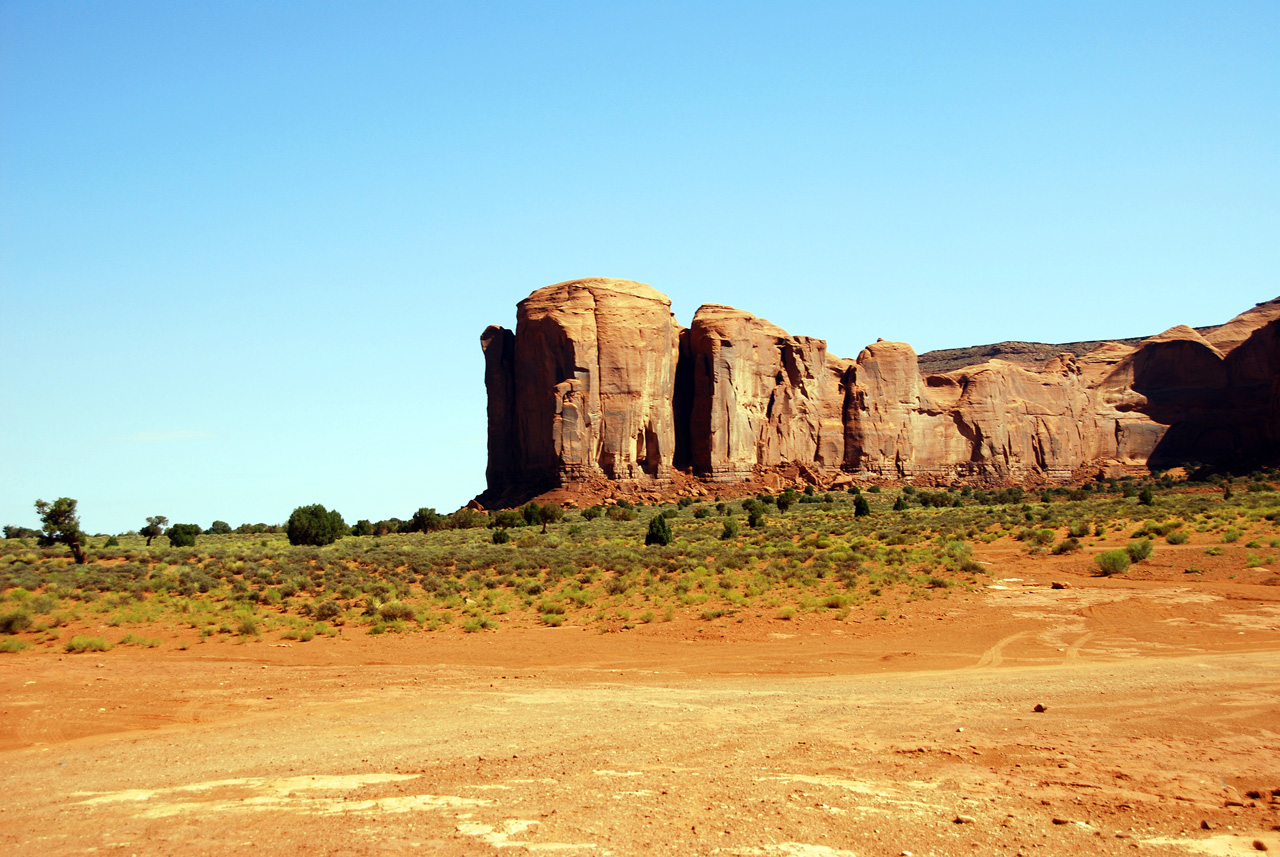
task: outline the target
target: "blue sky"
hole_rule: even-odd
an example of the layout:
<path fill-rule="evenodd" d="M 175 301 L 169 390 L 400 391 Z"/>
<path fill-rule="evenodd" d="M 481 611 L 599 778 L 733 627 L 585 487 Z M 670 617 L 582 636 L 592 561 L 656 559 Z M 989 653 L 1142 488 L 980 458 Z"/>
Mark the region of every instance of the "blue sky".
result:
<path fill-rule="evenodd" d="M 1213 324 L 1280 292 L 1280 4 L 1260 3 L 648 3 L 0 2 L 0 394 L 0 523 L 35 525 L 34 499 L 75 496 L 89 532 L 132 530 L 156 513 L 181 522 L 281 522 L 295 506 L 320 501 L 354 521 L 457 508 L 484 487 L 484 399 L 479 334 L 488 323 L 514 324 L 514 304 L 534 288 L 579 276 L 641 279 L 670 295 L 682 324 L 702 302 L 733 303 L 851 357 L 876 337 L 909 341 L 920 351 L 1011 339 L 1058 341 L 1152 334 L 1178 323 Z"/>

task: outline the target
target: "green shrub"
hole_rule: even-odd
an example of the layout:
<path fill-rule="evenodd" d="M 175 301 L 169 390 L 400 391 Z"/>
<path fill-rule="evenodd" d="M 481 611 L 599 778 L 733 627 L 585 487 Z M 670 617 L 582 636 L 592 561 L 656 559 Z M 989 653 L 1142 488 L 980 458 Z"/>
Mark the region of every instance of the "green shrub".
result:
<path fill-rule="evenodd" d="M 725 519 L 722 532 L 720 538 L 723 540 L 729 540 L 737 537 L 739 530 L 739 526 L 735 518 L 730 517 Z"/>
<path fill-rule="evenodd" d="M 72 637 L 63 648 L 69 653 L 104 652 L 112 648 L 105 638 L 81 635 Z"/>
<path fill-rule="evenodd" d="M 492 542 L 495 544 L 506 544 L 510 542 L 511 538 L 509 531 L 504 528 L 498 528 L 493 530 L 492 535 Z"/>
<path fill-rule="evenodd" d="M 1060 543 L 1054 546 L 1051 553 L 1058 555 L 1075 552 L 1081 550 L 1081 545 L 1077 538 L 1072 537 L 1064 540 Z"/>
<path fill-rule="evenodd" d="M 296 508 L 291 514 L 286 525 L 286 534 L 291 545 L 325 546 L 332 543 L 346 535 L 350 531 L 337 510 L 329 511 L 320 503 Z"/>
<path fill-rule="evenodd" d="M 1095 556 L 1095 560 L 1103 576 L 1109 576 L 1127 571 L 1131 561 L 1127 550 L 1113 550 L 1101 553 Z"/>
<path fill-rule="evenodd" d="M 415 611 L 408 605 L 401 602 L 390 602 L 381 606 L 378 611 L 378 615 L 385 621 L 394 621 L 399 620 L 408 621 L 416 619 Z"/>
<path fill-rule="evenodd" d="M 336 601 L 332 600 L 328 600 L 321 603 L 315 608 L 314 613 L 316 619 L 325 622 L 330 621 L 343 615 L 343 607 Z"/>
<path fill-rule="evenodd" d="M 4 614 L 0 614 L 0 634 L 5 634 L 10 635 L 19 633 L 25 630 L 31 626 L 32 621 L 28 613 L 24 610 L 16 610 Z"/>
<path fill-rule="evenodd" d="M 666 516 L 659 514 L 650 519 L 645 539 L 646 545 L 658 545 L 663 546 L 670 545 L 673 539 L 673 534 Z"/>
<path fill-rule="evenodd" d="M 1170 532 L 1166 537 L 1167 543 L 1174 545 L 1181 545 L 1188 542 L 1188 537 L 1187 533 L 1179 531 Z"/>
<path fill-rule="evenodd" d="M 20 638 L 11 637 L 0 641 L 0 653 L 18 653 L 30 647 L 30 645 L 27 641 Z"/>
<path fill-rule="evenodd" d="M 196 537 L 205 531 L 197 524 L 175 524 L 164 532 L 169 538 L 169 546 L 177 548 L 192 548 L 196 546 Z"/>
<path fill-rule="evenodd" d="M 630 521 L 635 519 L 635 513 L 629 508 L 620 504 L 607 508 L 606 516 L 609 520 L 616 521 Z"/>
<path fill-rule="evenodd" d="M 1149 487 L 1143 487 L 1138 495 L 1138 505 L 1151 506 L 1154 502 L 1154 491 Z"/>
<path fill-rule="evenodd" d="M 1130 559 L 1134 562 L 1140 562 L 1150 557 L 1153 552 L 1153 546 L 1150 540 L 1146 539 L 1130 542 L 1125 549 Z"/>
<path fill-rule="evenodd" d="M 1223 542 L 1228 543 L 1233 543 L 1239 540 L 1242 534 L 1237 528 L 1228 528 L 1223 536 Z"/>
<path fill-rule="evenodd" d="M 860 492 L 855 496 L 854 513 L 856 518 L 865 517 L 871 515 L 871 510 L 868 502 Z"/>

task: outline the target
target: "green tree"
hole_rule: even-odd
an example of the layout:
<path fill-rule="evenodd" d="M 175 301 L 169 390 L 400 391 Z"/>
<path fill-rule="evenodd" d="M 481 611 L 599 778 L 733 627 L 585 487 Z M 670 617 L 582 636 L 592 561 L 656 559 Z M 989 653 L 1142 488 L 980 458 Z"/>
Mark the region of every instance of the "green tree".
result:
<path fill-rule="evenodd" d="M 1154 504 L 1154 493 L 1151 487 L 1147 486 L 1141 489 L 1138 496 L 1138 505 L 1151 506 Z"/>
<path fill-rule="evenodd" d="M 724 521 L 722 533 L 720 538 L 723 540 L 729 540 L 737 537 L 739 530 L 737 520 L 731 517 L 726 517 Z"/>
<path fill-rule="evenodd" d="M 347 534 L 348 528 L 338 510 L 329 511 L 320 503 L 296 508 L 290 516 L 286 525 L 286 533 L 291 544 L 318 546 L 328 545 Z"/>
<path fill-rule="evenodd" d="M 435 508 L 423 507 L 417 510 L 411 518 L 407 530 L 411 532 L 434 532 L 444 528 L 444 518 L 436 512 Z"/>
<path fill-rule="evenodd" d="M 538 514 L 538 519 L 542 525 L 542 532 L 547 533 L 547 524 L 559 522 L 564 518 L 564 511 L 562 507 L 553 503 L 548 503 L 540 507 Z"/>
<path fill-rule="evenodd" d="M 147 525 L 139 529 L 139 534 L 147 538 L 146 546 L 150 547 L 154 538 L 158 537 L 164 534 L 165 525 L 169 524 L 166 516 L 151 516 L 147 518 Z"/>
<path fill-rule="evenodd" d="M 371 521 L 367 519 L 360 519 L 352 528 L 351 536 L 370 536 L 374 534 L 374 527 Z"/>
<path fill-rule="evenodd" d="M 232 529 L 227 521 L 215 520 L 205 532 L 212 535 L 226 535 L 232 533 Z"/>
<path fill-rule="evenodd" d="M 665 546 L 671 544 L 674 537 L 666 516 L 659 514 L 651 518 L 645 540 L 646 545 L 658 545 Z"/>
<path fill-rule="evenodd" d="M 855 502 L 854 509 L 855 517 L 864 517 L 871 515 L 871 510 L 868 502 L 862 494 L 858 493 L 855 497 Z"/>
<path fill-rule="evenodd" d="M 895 501 L 893 508 L 894 511 L 902 511 L 908 508 L 908 504 L 905 495 L 900 494 Z"/>
<path fill-rule="evenodd" d="M 63 497 L 50 504 L 42 500 L 37 500 L 35 506 L 42 523 L 42 532 L 39 538 L 40 545 L 47 547 L 57 544 L 66 544 L 71 551 L 77 564 L 87 563 L 87 557 L 83 547 L 84 535 L 81 530 L 76 508 L 78 502 L 74 499 Z"/>
<path fill-rule="evenodd" d="M 202 534 L 202 529 L 196 524 L 175 524 L 166 531 L 171 547 L 193 547 L 196 542 L 196 537 Z"/>

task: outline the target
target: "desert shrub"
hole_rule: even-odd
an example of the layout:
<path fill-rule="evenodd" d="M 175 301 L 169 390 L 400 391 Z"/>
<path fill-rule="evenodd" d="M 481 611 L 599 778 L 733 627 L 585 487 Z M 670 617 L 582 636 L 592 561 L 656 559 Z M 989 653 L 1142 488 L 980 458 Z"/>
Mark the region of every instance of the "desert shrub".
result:
<path fill-rule="evenodd" d="M 673 534 L 666 516 L 659 514 L 650 519 L 645 539 L 646 545 L 656 545 L 663 546 L 670 545 L 673 539 Z"/>
<path fill-rule="evenodd" d="M 321 603 L 314 608 L 315 617 L 321 621 L 329 621 L 342 615 L 344 611 L 341 605 L 337 601 L 329 600 Z"/>
<path fill-rule="evenodd" d="M 766 521 L 762 509 L 758 507 L 753 507 L 748 514 L 748 525 L 752 528 L 758 528 Z"/>
<path fill-rule="evenodd" d="M 1081 550 L 1081 546 L 1079 540 L 1073 537 L 1066 539 L 1053 547 L 1052 552 L 1056 556 Z"/>
<path fill-rule="evenodd" d="M 1179 545 L 1187 543 L 1188 539 L 1187 533 L 1179 531 L 1169 533 L 1166 537 L 1166 541 L 1170 544 L 1175 545 Z"/>
<path fill-rule="evenodd" d="M 1141 539 L 1137 541 L 1130 542 L 1125 549 L 1130 559 L 1134 562 L 1140 562 L 1150 557 L 1153 552 L 1153 547 L 1151 541 L 1147 539 Z"/>
<path fill-rule="evenodd" d="M 635 514 L 631 509 L 620 504 L 609 507 L 606 515 L 609 520 L 616 521 L 629 521 L 634 520 Z"/>
<path fill-rule="evenodd" d="M 689 497 L 680 497 L 677 502 L 678 507 L 682 509 L 687 507 L 693 504 L 693 499 Z"/>
<path fill-rule="evenodd" d="M 446 516 L 446 526 L 451 529 L 469 529 L 487 526 L 489 522 L 489 516 L 483 512 L 465 506 Z"/>
<path fill-rule="evenodd" d="M 203 533 L 202 528 L 194 524 L 173 524 L 166 532 L 172 547 L 193 547 L 196 543 L 196 538 Z"/>
<path fill-rule="evenodd" d="M 737 537 L 739 530 L 739 526 L 735 518 L 730 517 L 725 519 L 722 532 L 720 538 L 723 540 L 728 540 Z"/>
<path fill-rule="evenodd" d="M 329 511 L 320 503 L 296 508 L 291 514 L 286 525 L 286 534 L 291 545 L 321 546 L 331 544 L 345 535 L 349 530 L 338 510 Z"/>
<path fill-rule="evenodd" d="M 593 505 L 583 510 L 581 514 L 584 520 L 589 521 L 595 520 L 603 515 L 605 511 L 604 507 L 600 505 Z"/>
<path fill-rule="evenodd" d="M 16 610 L 4 614 L 0 614 L 0 634 L 5 634 L 10 635 L 19 633 L 30 627 L 32 623 L 30 616 L 25 610 Z"/>
<path fill-rule="evenodd" d="M 386 621 L 392 621 L 401 620 L 408 621 L 416 618 L 415 611 L 408 605 L 401 602 L 389 602 L 381 606 L 378 611 L 380 618 Z"/>
<path fill-rule="evenodd" d="M 28 642 L 20 638 L 11 638 L 0 640 L 0 653 L 18 653 L 30 647 Z"/>
<path fill-rule="evenodd" d="M 1109 576 L 1127 571 L 1131 561 L 1127 550 L 1113 550 L 1101 553 L 1095 556 L 1095 560 L 1103 576 Z"/>
<path fill-rule="evenodd" d="M 1138 505 L 1149 506 L 1154 505 L 1154 492 L 1149 486 L 1141 489 L 1141 490 L 1138 494 Z"/>
<path fill-rule="evenodd" d="M 1222 538 L 1223 542 L 1228 543 L 1233 543 L 1239 540 L 1242 534 L 1237 528 L 1228 528 Z"/>
<path fill-rule="evenodd" d="M 1081 519 L 1070 524 L 1069 529 L 1069 535 L 1074 538 L 1079 538 L 1087 536 L 1090 531 L 1090 523 Z"/>
<path fill-rule="evenodd" d="M 693 510 L 693 517 L 696 519 L 704 519 L 710 515 L 712 511 L 711 507 L 700 505 Z"/>
<path fill-rule="evenodd" d="M 505 544 L 510 542 L 511 538 L 509 531 L 504 528 L 495 528 L 492 533 L 492 542 L 495 544 Z"/>
<path fill-rule="evenodd" d="M 103 637 L 79 635 L 72 637 L 64 646 L 65 651 L 69 653 L 104 652 L 112 648 L 111 644 Z"/>

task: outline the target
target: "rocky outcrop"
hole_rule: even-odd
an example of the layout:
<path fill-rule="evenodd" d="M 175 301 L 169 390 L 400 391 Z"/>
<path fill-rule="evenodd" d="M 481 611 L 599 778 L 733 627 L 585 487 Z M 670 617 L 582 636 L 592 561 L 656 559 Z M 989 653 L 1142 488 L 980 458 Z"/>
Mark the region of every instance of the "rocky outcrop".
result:
<path fill-rule="evenodd" d="M 1176 327 L 1148 339 L 1074 345 L 1048 358 L 1053 346 L 1011 349 L 988 346 L 956 352 L 1009 354 L 968 366 L 965 354 L 930 363 L 958 368 L 922 373 L 916 352 L 906 343 L 877 341 L 851 361 L 828 354 L 824 340 L 795 335 L 739 309 L 716 304 L 701 306 L 687 331 L 674 322 L 668 298 L 645 284 L 592 277 L 538 289 L 518 305 L 516 331 L 491 326 L 482 334 L 489 417 L 488 490 L 479 499 L 485 505 L 508 505 L 557 487 L 593 486 L 592 490 L 663 490 L 673 478 L 735 483 L 805 481 L 822 484 L 860 479 L 1005 482 L 1060 481 L 1095 472 L 1190 462 L 1225 463 L 1275 458 L 1280 447 L 1280 299 L 1260 305 L 1217 328 Z"/>
<path fill-rule="evenodd" d="M 646 285 L 626 280 L 592 278 L 561 283 L 540 289 L 518 304 L 516 332 L 490 326 L 482 338 L 486 359 L 486 383 L 489 395 L 489 500 L 538 493 L 561 484 L 597 478 L 630 482 L 663 480 L 672 464 L 676 439 L 672 404 L 681 328 L 671 315 L 669 298 Z"/>
<path fill-rule="evenodd" d="M 734 481 L 748 477 L 759 468 L 768 468 L 795 462 L 811 463 L 818 468 L 838 468 L 843 456 L 841 401 L 846 361 L 829 360 L 824 340 L 795 336 L 746 312 L 722 305 L 704 305 L 695 314 L 689 337 L 693 392 L 691 418 L 692 466 L 697 473 L 713 479 Z"/>

